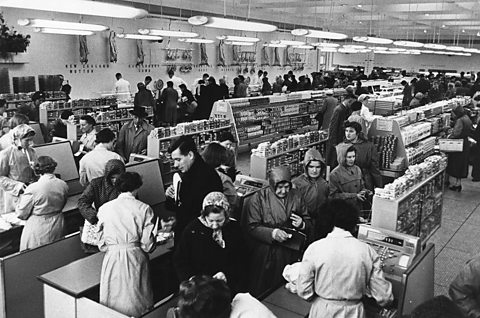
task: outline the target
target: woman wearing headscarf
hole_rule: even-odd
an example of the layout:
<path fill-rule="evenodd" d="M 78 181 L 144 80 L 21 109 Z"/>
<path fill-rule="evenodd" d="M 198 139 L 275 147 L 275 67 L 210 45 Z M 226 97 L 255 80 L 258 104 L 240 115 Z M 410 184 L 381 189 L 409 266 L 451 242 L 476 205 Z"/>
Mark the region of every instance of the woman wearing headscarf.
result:
<path fill-rule="evenodd" d="M 294 179 L 292 182 L 294 186 L 303 196 L 310 216 L 313 224 L 313 228 L 316 228 L 315 222 L 321 218 L 320 214 L 322 213 L 320 207 L 328 201 L 329 189 L 328 184 L 322 176 L 326 169 L 326 165 L 323 157 L 317 149 L 311 147 L 305 154 L 303 163 L 304 167 L 304 173 Z M 325 229 L 320 235 L 325 235 L 329 232 Z"/>
<path fill-rule="evenodd" d="M 249 291 L 256 298 L 270 288 L 278 286 L 284 281 L 282 275 L 283 270 L 286 265 L 295 262 L 298 258 L 299 252 L 284 246 L 290 237 L 286 229 L 294 229 L 306 233 L 310 232 L 311 222 L 304 199 L 298 190 L 292 188 L 290 171 L 284 166 L 273 168 L 269 176 L 269 187 L 256 192 L 245 206 L 245 210 L 243 214 L 243 222 L 244 230 L 250 242 L 252 250 L 249 268 L 250 275 L 249 280 Z"/>
<path fill-rule="evenodd" d="M 115 183 L 117 190 L 121 192 L 117 199 L 108 202 L 101 206 L 97 216 L 100 230 L 99 249 L 106 252 L 102 266 L 100 284 L 100 303 L 124 314 L 130 316 L 140 316 L 153 306 L 153 294 L 150 277 L 148 253 L 154 248 L 155 236 L 152 232 L 154 228 L 153 219 L 154 215 L 151 207 L 135 198 L 137 191 L 143 184 L 139 173 L 127 172 L 119 176 Z"/>
<path fill-rule="evenodd" d="M 330 197 L 333 199 L 342 199 L 347 201 L 356 207 L 360 210 L 362 209 L 362 202 L 366 201 L 366 197 L 369 192 L 364 185 L 361 169 L 355 164 L 356 154 L 356 150 L 354 146 L 350 144 L 342 143 L 336 146 L 337 158 L 339 165 L 331 172 L 329 181 Z"/>
<path fill-rule="evenodd" d="M 379 170 L 378 157 L 378 153 L 374 144 L 366 139 L 362 127 L 358 122 L 352 121 L 345 122 L 345 138 L 343 143 L 354 146 L 356 151 L 355 162 L 356 166 L 360 167 L 365 187 L 372 192 L 375 187 L 383 187 L 382 177 Z"/>
<path fill-rule="evenodd" d="M 125 164 L 120 159 L 111 159 L 106 163 L 104 176 L 93 179 L 86 187 L 78 201 L 77 207 L 81 214 L 90 224 L 94 225 L 98 223 L 97 213 L 100 207 L 104 204 L 115 199 L 119 196 L 120 192 L 114 185 L 116 180 L 121 174 L 125 172 Z M 85 244 L 86 252 L 97 252 L 98 248 L 96 246 Z"/>
<path fill-rule="evenodd" d="M 470 119 L 461 105 L 457 105 L 452 110 L 453 117 L 455 118 L 455 123 L 452 134 L 448 138 L 455 139 L 463 139 L 463 150 L 460 152 L 453 152 L 448 154 L 448 163 L 446 171 L 450 179 L 450 189 L 459 192 L 462 190 L 461 179 L 468 177 L 469 161 L 469 156 L 470 150 L 468 137 L 473 134 L 473 127 Z"/>
<path fill-rule="evenodd" d="M 0 213 L 7 213 L 14 212 L 20 195 L 23 194 L 27 186 L 31 183 L 36 180 L 32 166 L 37 159 L 35 151 L 32 147 L 35 133 L 34 129 L 24 123 L 16 127 L 12 130 L 13 144 L 6 149 L 0 152 L 0 187 L 3 191 L 3 211 Z"/>
<path fill-rule="evenodd" d="M 57 164 L 50 156 L 40 156 L 34 166 L 34 171 L 36 175 L 40 176 L 39 180 L 27 186 L 16 207 L 16 213 L 18 218 L 27 221 L 23 229 L 20 241 L 20 251 L 30 249 L 50 243 L 63 237 L 64 233 L 64 217 L 62 211 L 68 197 L 68 185 L 63 180 L 59 179 L 53 174 Z"/>
<path fill-rule="evenodd" d="M 186 280 L 195 275 L 210 275 L 215 278 L 226 279 L 228 285 L 235 293 L 243 290 L 245 278 L 245 252 L 243 236 L 238 222 L 229 218 L 230 208 L 229 202 L 224 194 L 220 192 L 211 192 L 204 198 L 201 214 L 198 218 L 192 221 L 184 230 L 178 246 L 175 252 L 173 260 L 174 266 L 180 281 Z"/>

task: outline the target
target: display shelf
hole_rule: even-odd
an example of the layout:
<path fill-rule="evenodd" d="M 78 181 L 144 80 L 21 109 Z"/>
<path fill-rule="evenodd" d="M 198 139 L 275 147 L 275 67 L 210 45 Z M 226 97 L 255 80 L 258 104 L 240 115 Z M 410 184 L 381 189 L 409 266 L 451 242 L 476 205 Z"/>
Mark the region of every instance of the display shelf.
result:
<path fill-rule="evenodd" d="M 377 146 L 377 150 L 379 154 L 380 167 L 380 171 L 382 175 L 395 178 L 401 175 L 409 165 L 420 161 L 426 158 L 433 150 L 431 143 L 432 137 L 443 134 L 445 130 L 450 124 L 450 113 L 443 113 L 457 103 L 463 105 L 469 100 L 465 98 L 460 98 L 447 101 L 442 101 L 420 107 L 392 116 L 379 118 L 375 118 L 368 133 L 369 139 Z"/>
<path fill-rule="evenodd" d="M 312 147 L 316 148 L 325 156 L 326 142 L 328 139 L 324 137 L 326 133 L 317 131 L 315 132 L 310 132 L 304 135 L 297 135 L 282 139 L 271 145 L 270 143 L 260 144 L 257 149 L 252 150 L 252 154 L 250 160 L 250 175 L 253 177 L 263 179 L 267 179 L 269 173 L 272 168 L 283 165 L 289 166 L 292 176 L 298 175 L 303 172 L 303 158 L 307 150 Z M 294 144 L 302 144 L 295 147 Z"/>
<path fill-rule="evenodd" d="M 181 136 L 195 135 L 198 134 L 211 132 L 215 132 L 223 130 L 230 129 L 231 127 L 231 125 L 227 125 L 229 126 L 226 126 L 215 128 L 205 130 L 197 131 L 193 132 L 183 133 L 180 135 L 174 135 L 166 137 L 159 138 L 156 140 L 160 141 L 169 140 L 173 138 L 177 138 Z"/>
<path fill-rule="evenodd" d="M 199 121 L 199 125 L 212 125 L 212 128 L 207 129 L 203 129 L 199 131 L 184 133 L 180 135 L 176 134 L 165 137 L 158 137 L 159 133 L 155 130 L 164 129 L 169 129 L 177 131 L 184 131 L 186 123 L 180 124 L 175 127 L 167 128 L 157 128 L 153 131 L 150 134 L 147 138 L 147 157 L 160 158 L 160 163 L 162 177 L 165 187 L 168 187 L 172 182 L 173 174 L 178 171 L 174 167 L 173 162 L 167 152 L 172 140 L 181 136 L 182 135 L 187 135 L 192 136 L 199 150 L 206 144 L 219 138 L 219 132 L 231 130 L 233 124 L 227 125 L 228 121 L 221 121 L 211 120 L 209 121 Z M 195 122 L 191 122 L 190 124 L 195 124 Z"/>
<path fill-rule="evenodd" d="M 441 217 L 443 205 L 443 187 L 445 175 L 445 167 L 440 170 L 426 178 L 414 186 L 397 198 L 393 200 L 374 196 L 372 206 L 372 225 L 378 227 L 412 235 L 419 236 L 424 243 L 441 224 Z"/>
<path fill-rule="evenodd" d="M 239 147 L 253 147 L 264 141 L 269 141 L 283 137 L 284 132 L 289 132 L 296 133 L 306 127 L 316 126 L 317 122 L 312 115 L 316 115 L 324 100 L 324 92 L 320 91 L 304 91 L 288 94 L 233 99 L 217 101 L 214 105 L 211 113 L 210 118 L 225 119 L 230 119 L 233 124 L 234 131 L 237 138 Z"/>

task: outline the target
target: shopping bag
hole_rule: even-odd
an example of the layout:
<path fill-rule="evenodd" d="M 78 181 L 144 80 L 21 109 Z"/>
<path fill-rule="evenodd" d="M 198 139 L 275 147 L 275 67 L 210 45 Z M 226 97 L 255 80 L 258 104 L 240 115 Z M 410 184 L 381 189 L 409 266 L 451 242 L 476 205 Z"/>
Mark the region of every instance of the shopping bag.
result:
<path fill-rule="evenodd" d="M 99 232 L 98 226 L 97 224 L 93 225 L 89 222 L 85 220 L 81 236 L 81 241 L 86 244 L 97 246 L 99 242 L 99 237 L 100 233 Z"/>

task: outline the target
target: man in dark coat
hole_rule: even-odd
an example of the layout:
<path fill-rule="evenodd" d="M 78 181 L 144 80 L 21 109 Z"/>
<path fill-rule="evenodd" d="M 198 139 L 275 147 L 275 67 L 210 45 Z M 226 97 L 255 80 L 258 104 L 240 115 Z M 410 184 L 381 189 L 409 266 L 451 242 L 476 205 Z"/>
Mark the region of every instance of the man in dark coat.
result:
<path fill-rule="evenodd" d="M 329 136 L 327 144 L 326 155 L 327 166 L 330 166 L 330 171 L 337 166 L 337 157 L 335 147 L 343 141 L 345 133 L 344 130 L 344 123 L 351 114 L 350 106 L 353 102 L 357 100 L 357 96 L 352 94 L 347 94 L 344 99 L 344 101 L 337 106 L 334 110 L 331 119 L 329 129 Z"/>
<path fill-rule="evenodd" d="M 403 95 L 402 106 L 404 107 L 408 107 L 413 97 L 412 96 L 412 87 L 409 85 L 407 81 L 403 80 L 402 79 L 401 85 L 403 85 L 404 86 L 403 91 Z"/>
<path fill-rule="evenodd" d="M 197 119 L 208 119 L 212 110 L 214 103 L 222 98 L 222 90 L 220 86 L 216 82 L 215 77 L 210 77 L 208 80 L 208 85 L 202 89 L 202 93 L 205 98 L 203 98 L 199 101 L 199 105 L 196 112 L 195 117 Z"/>
<path fill-rule="evenodd" d="M 135 95 L 134 100 L 134 107 L 145 106 L 152 106 L 152 108 L 155 104 L 155 102 L 151 91 L 147 89 L 144 83 L 140 82 L 137 85 L 138 91 Z"/>
<path fill-rule="evenodd" d="M 425 95 L 430 90 L 431 86 L 430 82 L 427 80 L 423 74 L 419 74 L 419 79 L 415 87 L 416 87 L 415 93 L 420 92 Z"/>
<path fill-rule="evenodd" d="M 168 151 L 171 155 L 175 167 L 179 170 L 182 180 L 178 191 L 177 200 L 175 200 L 175 192 L 173 184 L 166 189 L 167 200 L 167 207 L 176 213 L 177 223 L 175 229 L 175 239 L 177 243 L 181 236 L 183 229 L 194 219 L 199 216 L 202 208 L 203 199 L 208 193 L 216 191 L 223 192 L 223 187 L 222 182 L 217 172 L 205 163 L 199 154 L 195 143 L 191 137 L 184 135 L 175 140 Z"/>

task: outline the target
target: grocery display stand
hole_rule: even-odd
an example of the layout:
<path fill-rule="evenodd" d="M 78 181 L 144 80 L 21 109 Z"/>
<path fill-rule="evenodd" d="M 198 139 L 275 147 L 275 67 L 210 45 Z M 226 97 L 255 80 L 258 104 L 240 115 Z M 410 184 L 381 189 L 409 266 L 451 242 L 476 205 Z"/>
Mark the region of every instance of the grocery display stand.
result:
<path fill-rule="evenodd" d="M 219 132 L 231 130 L 231 122 L 227 120 L 216 120 L 207 122 L 209 123 L 208 128 L 205 124 L 202 128 L 198 127 L 190 130 L 176 130 L 181 124 L 167 130 L 170 132 L 170 129 L 175 130 L 175 134 L 168 133 L 168 136 L 162 135 L 158 135 L 157 130 L 161 130 L 164 128 L 157 128 L 147 137 L 147 156 L 153 158 L 160 158 L 162 177 L 165 187 L 169 186 L 172 182 L 173 174 L 178 171 L 173 167 L 173 163 L 167 151 L 171 144 L 173 139 L 180 137 L 182 135 L 190 135 L 194 140 L 198 148 L 200 149 L 207 143 L 217 139 Z"/>
<path fill-rule="evenodd" d="M 303 91 L 289 94 L 222 100 L 215 102 L 210 117 L 216 119 L 228 119 L 233 123 L 234 133 L 240 149 L 249 148 L 257 145 L 262 142 L 276 140 L 286 135 L 311 131 L 317 129 L 317 120 L 314 118 L 323 102 L 324 96 L 324 91 Z"/>
<path fill-rule="evenodd" d="M 250 176 L 261 179 L 267 179 L 269 171 L 274 167 L 282 165 L 288 165 L 293 176 L 297 175 L 303 172 L 303 165 L 302 163 L 305 152 L 311 147 L 317 148 L 325 157 L 325 149 L 328 138 L 326 138 L 326 132 L 322 132 L 315 141 L 311 142 L 311 140 L 306 141 L 302 144 L 297 146 L 271 155 L 263 156 L 253 153 L 250 159 Z"/>
<path fill-rule="evenodd" d="M 368 135 L 370 140 L 374 142 L 379 153 L 380 171 L 383 176 L 394 178 L 401 176 L 409 165 L 420 162 L 433 153 L 436 140 L 436 136 L 444 134 L 449 129 L 450 117 L 449 111 L 453 105 L 458 104 L 465 105 L 468 99 L 460 98 L 450 100 L 434 103 L 408 111 L 401 115 L 379 118 L 374 119 Z"/>
<path fill-rule="evenodd" d="M 378 196 L 373 196 L 372 211 L 372 226 L 420 237 L 423 242 L 427 241 L 434 232 L 440 227 L 443 207 L 443 189 L 445 174 L 445 168 L 443 168 L 425 179 L 411 188 L 401 196 L 393 200 L 382 198 Z"/>

